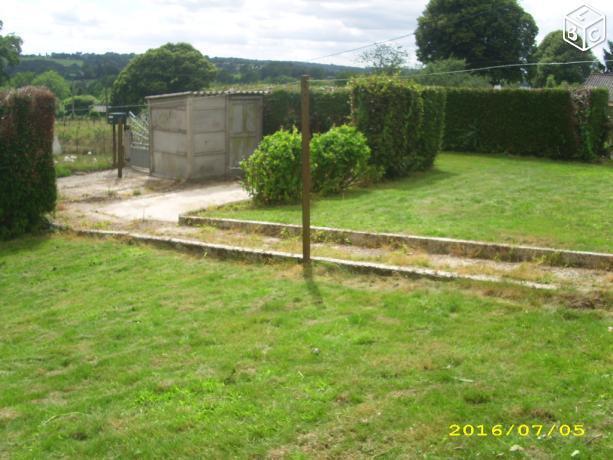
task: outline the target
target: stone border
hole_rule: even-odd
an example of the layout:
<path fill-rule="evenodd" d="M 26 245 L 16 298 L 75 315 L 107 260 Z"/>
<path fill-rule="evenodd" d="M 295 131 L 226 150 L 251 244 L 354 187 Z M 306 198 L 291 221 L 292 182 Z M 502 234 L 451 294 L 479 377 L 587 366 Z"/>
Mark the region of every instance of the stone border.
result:
<path fill-rule="evenodd" d="M 152 245 L 156 247 L 167 248 L 204 256 L 209 256 L 221 259 L 234 259 L 260 262 L 265 261 L 275 261 L 301 263 L 301 255 L 276 251 L 270 251 L 218 244 L 208 243 L 193 240 L 165 237 L 121 231 L 92 230 L 88 229 L 77 229 L 56 225 L 55 230 L 71 233 L 81 236 L 104 238 L 112 238 L 128 242 L 137 242 Z M 406 267 L 367 262 L 361 262 L 322 257 L 312 257 L 313 265 L 327 266 L 362 274 L 373 274 L 383 276 L 390 276 L 395 275 L 413 279 L 428 279 L 438 281 L 467 281 L 508 284 L 542 290 L 557 290 L 557 285 L 507 279 L 496 276 L 484 275 L 466 275 L 443 271 L 414 267 Z"/>
<path fill-rule="evenodd" d="M 460 257 L 495 260 L 514 262 L 535 261 L 553 266 L 575 267 L 613 271 L 613 254 L 567 250 L 466 240 L 387 233 L 366 232 L 324 227 L 312 227 L 313 240 L 328 241 L 367 247 L 379 247 L 387 245 L 398 247 L 406 246 L 420 249 L 433 254 L 447 254 Z M 207 225 L 222 229 L 252 232 L 278 237 L 299 236 L 301 232 L 301 226 L 268 222 L 206 217 L 187 215 L 181 215 L 178 220 L 180 225 L 192 226 Z"/>

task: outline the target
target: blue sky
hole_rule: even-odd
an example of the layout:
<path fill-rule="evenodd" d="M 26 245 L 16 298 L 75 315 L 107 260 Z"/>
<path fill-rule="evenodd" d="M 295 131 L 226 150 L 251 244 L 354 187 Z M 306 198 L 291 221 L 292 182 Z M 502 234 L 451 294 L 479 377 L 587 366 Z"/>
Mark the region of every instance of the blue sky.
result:
<path fill-rule="evenodd" d="M 306 60 L 413 32 L 417 21 L 428 0 L 347 0 L 325 1 L 285 0 L 116 0 L 97 1 L 85 0 L 2 0 L 0 19 L 4 21 L 4 33 L 14 32 L 24 39 L 23 53 L 76 52 L 142 52 L 170 41 L 187 41 L 209 56 L 229 56 L 262 59 Z M 523 0 L 519 3 L 534 17 L 540 30 L 539 39 L 551 31 L 562 27 L 564 15 L 582 4 L 580 0 Z M 608 15 L 608 38 L 613 39 L 613 1 L 591 0 L 589 4 Z M 359 65 L 357 52 L 317 61 L 324 63 Z M 396 42 L 409 50 L 412 62 L 416 62 L 414 38 L 410 37 Z M 595 53 L 601 57 L 601 47 Z"/>

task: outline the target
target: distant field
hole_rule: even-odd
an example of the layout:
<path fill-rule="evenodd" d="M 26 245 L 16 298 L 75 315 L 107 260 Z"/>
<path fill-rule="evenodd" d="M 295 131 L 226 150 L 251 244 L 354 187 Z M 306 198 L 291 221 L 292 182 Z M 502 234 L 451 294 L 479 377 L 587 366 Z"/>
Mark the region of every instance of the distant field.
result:
<path fill-rule="evenodd" d="M 311 216 L 314 225 L 386 232 L 391 232 L 537 245 L 585 250 L 613 252 L 613 162 L 602 165 L 558 162 L 541 159 L 454 153 L 444 153 L 438 156 L 433 170 L 401 180 L 387 182 L 371 188 L 353 190 L 343 196 L 314 200 Z M 255 207 L 249 202 L 205 212 L 205 215 L 287 223 L 300 223 L 300 206 Z"/>
<path fill-rule="evenodd" d="M 572 310 L 548 294 L 502 287 L 473 288 L 457 283 L 436 283 L 319 272 L 306 280 L 298 266 L 233 263 L 189 257 L 170 252 L 119 243 L 57 236 L 20 239 L 0 246 L 0 458 L 442 458 L 569 458 L 578 449 L 581 458 L 608 459 L 611 405 L 609 316 L 603 310 Z M 481 425 L 486 435 L 450 437 L 451 424 Z M 509 435 L 491 435 L 497 425 L 511 430 Z M 521 423 L 530 430 L 526 437 L 516 433 Z M 516 444 L 522 451 L 510 452 Z"/>

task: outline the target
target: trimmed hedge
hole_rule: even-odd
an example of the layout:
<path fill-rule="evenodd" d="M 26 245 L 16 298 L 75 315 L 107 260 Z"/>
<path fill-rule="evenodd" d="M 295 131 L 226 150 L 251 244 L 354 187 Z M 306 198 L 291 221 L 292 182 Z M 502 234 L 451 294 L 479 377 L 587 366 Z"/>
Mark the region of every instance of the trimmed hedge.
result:
<path fill-rule="evenodd" d="M 339 126 L 348 122 L 350 115 L 349 93 L 347 89 L 340 88 L 321 90 L 323 89 L 312 88 L 310 94 L 310 115 L 311 132 L 315 133 L 327 131 L 334 126 Z M 300 130 L 301 120 L 301 96 L 298 90 L 277 89 L 264 96 L 263 121 L 263 135 L 271 134 L 281 129 L 289 130 L 295 126 Z"/>
<path fill-rule="evenodd" d="M 383 168 L 385 176 L 389 178 L 405 176 L 413 171 L 428 169 L 433 163 L 436 155 L 440 148 L 444 126 L 446 96 L 444 89 L 421 87 L 413 83 L 389 77 L 358 78 L 352 82 L 352 119 L 356 127 L 365 134 L 372 152 L 371 163 Z"/>
<path fill-rule="evenodd" d="M 56 198 L 56 186 L 54 165 L 52 150 L 55 104 L 55 97 L 49 90 L 33 87 L 25 87 L 8 93 L 0 93 L 0 239 L 11 238 L 35 229 L 44 221 L 43 213 L 50 212 L 55 208 Z"/>
<path fill-rule="evenodd" d="M 607 99 L 606 90 L 586 90 L 544 89 L 534 90 L 512 89 L 499 90 L 487 89 L 447 89 L 446 126 L 444 140 L 444 149 L 487 153 L 501 152 L 519 155 L 530 155 L 569 160 L 592 161 L 602 154 L 606 132 L 606 117 Z"/>

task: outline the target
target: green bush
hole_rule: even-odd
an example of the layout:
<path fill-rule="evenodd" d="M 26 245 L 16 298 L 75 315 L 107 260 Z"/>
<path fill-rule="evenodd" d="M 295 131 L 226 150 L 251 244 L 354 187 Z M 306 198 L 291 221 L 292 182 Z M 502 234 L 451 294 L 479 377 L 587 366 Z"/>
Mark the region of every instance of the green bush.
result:
<path fill-rule="evenodd" d="M 295 128 L 291 131 L 281 130 L 273 134 L 264 137 L 257 148 L 250 157 L 240 163 L 245 174 L 243 182 L 246 190 L 258 204 L 272 204 L 293 202 L 298 200 L 301 195 L 301 181 L 300 177 L 301 163 L 301 135 Z"/>
<path fill-rule="evenodd" d="M 78 95 L 76 96 L 72 96 L 65 99 L 62 102 L 65 114 L 71 114 L 73 109 L 73 103 L 74 105 L 74 109 L 77 115 L 85 115 L 89 113 L 90 108 L 99 102 L 93 95 Z"/>
<path fill-rule="evenodd" d="M 368 162 L 371 152 L 367 144 L 364 135 L 351 126 L 345 125 L 333 128 L 324 134 L 315 134 L 311 140 L 312 182 L 313 191 L 323 194 L 332 194 L 342 192 L 355 182 L 364 178 L 368 172 Z"/>
<path fill-rule="evenodd" d="M 444 123 L 445 92 L 440 89 L 421 87 L 413 83 L 390 77 L 369 77 L 356 79 L 352 83 L 352 116 L 355 126 L 364 133 L 372 152 L 371 163 L 383 169 L 386 177 L 390 178 L 406 176 L 412 171 L 425 169 L 431 166 L 440 147 Z"/>
<path fill-rule="evenodd" d="M 602 153 L 604 145 L 607 101 L 602 90 L 587 90 L 573 91 L 566 89 L 547 89 L 535 90 L 513 89 L 498 90 L 468 89 L 448 89 L 444 141 L 444 149 L 487 153 L 496 152 L 547 157 L 559 159 L 591 161 Z"/>
<path fill-rule="evenodd" d="M 350 111 L 350 102 L 348 90 L 336 88 L 332 89 L 312 89 L 310 93 L 310 115 L 311 133 L 325 132 L 334 126 L 340 125 L 349 121 Z M 292 129 L 295 125 L 300 130 L 301 120 L 301 96 L 298 90 L 277 89 L 264 96 L 263 120 L 263 131 L 265 135 L 271 134 L 281 129 Z"/>
<path fill-rule="evenodd" d="M 20 89 L 0 94 L 0 239 L 14 237 L 37 228 L 44 220 L 44 214 L 53 210 L 56 202 L 56 188 L 54 164 L 52 154 L 55 99 L 52 93 L 46 89 L 31 87 L 25 87 Z"/>

